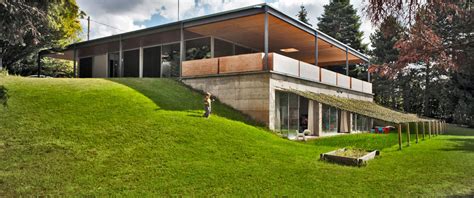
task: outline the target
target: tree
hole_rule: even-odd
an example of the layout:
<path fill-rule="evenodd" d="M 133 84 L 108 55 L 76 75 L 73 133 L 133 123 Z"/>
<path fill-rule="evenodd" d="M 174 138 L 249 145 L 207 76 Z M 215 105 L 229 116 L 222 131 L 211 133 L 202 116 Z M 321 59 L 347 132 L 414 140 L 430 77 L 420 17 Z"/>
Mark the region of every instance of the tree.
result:
<path fill-rule="evenodd" d="M 349 0 L 332 0 L 329 4 L 324 6 L 324 12 L 321 17 L 318 18 L 318 29 L 327 34 L 359 51 L 366 52 L 367 50 L 367 44 L 362 44 L 363 36 L 363 32 L 360 31 L 361 22 L 356 10 L 354 9 Z"/>
<path fill-rule="evenodd" d="M 436 0 L 423 3 L 419 1 L 409 1 L 393 0 L 385 1 L 369 0 L 368 13 L 375 25 L 388 14 L 396 14 L 400 18 L 406 20 L 409 28 L 408 34 L 397 42 L 396 47 L 401 52 L 397 61 L 391 66 L 399 70 L 409 68 L 411 64 L 423 65 L 424 69 L 419 71 L 424 73 L 423 94 L 423 115 L 441 118 L 458 123 L 474 126 L 474 70 L 472 66 L 473 58 L 473 37 L 472 32 L 474 12 L 471 7 L 472 2 L 467 0 L 455 1 L 446 1 Z M 408 13 L 403 12 L 408 9 Z"/>
<path fill-rule="evenodd" d="M 296 16 L 297 16 L 299 20 L 311 26 L 312 26 L 309 22 L 308 16 L 307 16 L 308 14 L 306 9 L 303 4 L 302 6 L 301 4 L 300 9 L 300 10 Z"/>
<path fill-rule="evenodd" d="M 37 1 L 19 0 L 5 0 L 0 2 L 0 57 L 3 63 L 3 66 L 9 69 L 15 64 L 34 54 L 37 54 L 39 50 L 50 48 L 62 48 L 78 38 L 78 34 L 81 28 L 78 18 L 81 14 L 75 0 L 41 0 Z"/>
<path fill-rule="evenodd" d="M 397 70 L 394 70 L 391 66 L 398 60 L 399 50 L 394 47 L 397 41 L 402 38 L 404 32 L 404 28 L 394 16 L 388 16 L 378 27 L 377 29 L 370 37 L 373 49 L 369 52 L 372 56 L 371 62 L 375 65 L 385 65 L 388 67 L 383 71 L 378 71 L 373 76 L 373 83 L 375 95 L 375 101 L 383 105 L 402 110 L 402 101 L 400 89 L 400 82 L 404 80 L 397 80 L 403 78 L 403 73 Z M 389 72 L 396 72 L 396 75 L 385 75 Z M 382 67 L 372 67 L 375 69 L 382 69 Z"/>

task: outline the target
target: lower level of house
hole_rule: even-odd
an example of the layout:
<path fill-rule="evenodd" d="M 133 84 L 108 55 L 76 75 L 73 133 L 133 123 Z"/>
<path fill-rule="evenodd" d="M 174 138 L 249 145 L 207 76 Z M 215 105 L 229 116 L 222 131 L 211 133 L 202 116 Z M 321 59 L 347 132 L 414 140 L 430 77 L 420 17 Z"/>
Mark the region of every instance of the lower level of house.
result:
<path fill-rule="evenodd" d="M 196 89 L 211 93 L 219 98 L 220 101 L 231 106 L 256 120 L 266 124 L 272 130 L 277 131 L 291 139 L 295 137 L 297 131 L 302 131 L 308 128 L 311 136 L 327 136 L 342 133 L 349 133 L 361 131 L 369 131 L 373 124 L 373 120 L 367 117 L 324 104 L 295 93 L 290 90 L 335 96 L 345 98 L 369 101 L 373 100 L 373 94 L 360 92 L 335 86 L 311 81 L 271 72 L 257 72 L 255 73 L 232 75 L 221 75 L 201 77 L 183 78 L 184 83 Z"/>

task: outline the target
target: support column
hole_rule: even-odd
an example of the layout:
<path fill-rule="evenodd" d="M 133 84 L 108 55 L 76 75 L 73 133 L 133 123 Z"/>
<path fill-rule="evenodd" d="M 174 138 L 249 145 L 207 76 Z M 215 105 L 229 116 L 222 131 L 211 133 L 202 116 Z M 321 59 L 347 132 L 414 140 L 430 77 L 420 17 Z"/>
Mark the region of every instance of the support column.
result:
<path fill-rule="evenodd" d="M 183 22 L 181 22 L 180 35 L 180 57 L 179 68 L 180 78 L 182 75 L 182 62 L 185 61 L 186 54 L 185 51 L 184 34 L 184 26 Z"/>
<path fill-rule="evenodd" d="M 76 45 L 74 45 L 73 56 L 74 56 L 73 59 L 73 78 L 76 78 L 77 76 L 77 52 Z"/>
<path fill-rule="evenodd" d="M 318 60 L 319 62 L 318 57 L 319 59 L 318 55 L 319 57 L 318 41 L 319 35 L 318 36 L 318 31 L 315 31 L 315 66 L 318 66 Z"/>
<path fill-rule="evenodd" d="M 37 77 L 40 78 L 41 68 L 41 52 L 42 51 L 38 52 L 37 61 L 37 68 L 38 66 L 37 71 L 38 69 L 37 73 Z"/>
<path fill-rule="evenodd" d="M 432 132 L 431 121 L 429 121 L 428 123 L 428 127 L 429 137 L 430 139 L 432 134 L 430 133 Z"/>
<path fill-rule="evenodd" d="M 353 119 L 352 120 L 353 116 L 353 113 L 352 112 L 348 112 L 349 119 L 348 117 L 349 130 L 348 128 L 349 133 L 352 133 Z M 370 127 L 369 128 L 370 130 Z"/>
<path fill-rule="evenodd" d="M 119 77 L 123 77 L 123 51 L 122 38 L 120 35 L 119 46 L 119 71 L 118 73 Z"/>
<path fill-rule="evenodd" d="M 349 69 L 348 54 L 348 48 L 346 45 L 346 76 L 349 76 Z"/>
<path fill-rule="evenodd" d="M 368 62 L 367 69 L 368 75 L 367 73 L 368 77 L 368 81 L 370 84 L 371 78 L 371 76 L 369 71 L 370 63 L 370 59 Z"/>
<path fill-rule="evenodd" d="M 400 124 L 398 124 L 398 136 L 399 150 L 402 150 L 402 142 L 401 129 L 402 125 Z"/>
<path fill-rule="evenodd" d="M 322 104 L 318 102 L 314 101 L 313 102 L 313 115 L 314 131 L 313 131 L 315 135 L 320 137 L 322 134 Z"/>
<path fill-rule="evenodd" d="M 143 78 L 143 48 L 144 47 L 140 46 L 139 51 L 139 78 Z"/>
<path fill-rule="evenodd" d="M 410 130 L 409 123 L 406 123 L 407 133 L 407 146 L 410 146 Z"/>
<path fill-rule="evenodd" d="M 422 122 L 422 140 L 426 139 L 425 138 L 425 122 Z"/>
<path fill-rule="evenodd" d="M 416 135 L 416 143 L 418 143 L 419 139 L 418 133 L 419 131 L 418 122 L 415 122 L 416 131 L 415 129 Z"/>
<path fill-rule="evenodd" d="M 266 6 L 265 5 L 264 23 L 264 70 L 266 71 L 269 69 L 268 64 L 269 59 L 268 61 L 269 43 L 269 35 L 268 31 L 269 27 L 268 11 L 268 7 Z"/>

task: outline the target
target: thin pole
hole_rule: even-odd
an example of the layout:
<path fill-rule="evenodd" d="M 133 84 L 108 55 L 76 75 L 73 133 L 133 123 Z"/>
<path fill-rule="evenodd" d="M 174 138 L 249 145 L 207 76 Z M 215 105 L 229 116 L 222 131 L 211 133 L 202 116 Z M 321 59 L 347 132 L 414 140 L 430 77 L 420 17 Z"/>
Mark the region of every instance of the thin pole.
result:
<path fill-rule="evenodd" d="M 318 40 L 319 36 L 317 31 L 315 31 L 315 66 L 318 66 L 318 58 L 319 54 L 318 47 Z"/>
<path fill-rule="evenodd" d="M 409 123 L 405 124 L 407 125 L 407 146 L 410 146 L 410 130 Z"/>
<path fill-rule="evenodd" d="M 419 131 L 418 122 L 415 123 L 416 131 L 415 129 L 416 135 L 416 143 L 418 143 L 419 139 L 418 133 Z"/>
<path fill-rule="evenodd" d="M 349 76 L 349 69 L 348 54 L 348 48 L 346 45 L 346 75 Z"/>
<path fill-rule="evenodd" d="M 431 129 L 432 131 L 431 126 L 431 121 L 429 121 L 428 124 L 428 126 L 429 138 L 431 138 Z"/>
<path fill-rule="evenodd" d="M 42 51 L 38 52 L 37 61 L 37 68 L 38 66 L 37 70 L 38 68 L 37 77 L 40 78 L 41 68 L 41 52 Z"/>
<path fill-rule="evenodd" d="M 370 65 L 370 61 L 369 59 L 367 67 L 367 71 L 368 75 L 367 73 L 368 77 L 368 82 L 372 81 L 371 80 L 371 76 L 369 70 Z"/>
<path fill-rule="evenodd" d="M 398 124 L 398 138 L 399 146 L 399 150 L 402 150 L 402 143 L 401 130 L 401 126 L 402 128 L 401 124 Z"/>
<path fill-rule="evenodd" d="M 180 1 L 178 0 L 178 18 L 177 16 L 179 22 L 180 18 Z"/>
<path fill-rule="evenodd" d="M 422 138 L 424 141 L 425 137 L 425 122 L 422 122 Z"/>
<path fill-rule="evenodd" d="M 269 7 L 265 6 L 264 24 L 264 51 L 265 55 L 264 62 L 264 69 L 265 71 L 268 70 L 268 59 L 269 43 L 268 39 L 269 35 L 268 31 L 269 27 L 268 13 L 268 8 Z"/>
<path fill-rule="evenodd" d="M 87 21 L 88 21 L 87 28 L 87 40 L 90 40 L 90 16 L 88 16 Z"/>
<path fill-rule="evenodd" d="M 73 57 L 74 55 L 73 60 L 73 71 L 74 69 L 73 73 L 73 77 L 76 78 L 77 74 L 77 62 L 76 58 L 77 56 L 77 52 L 76 45 L 74 45 L 74 50 Z"/>

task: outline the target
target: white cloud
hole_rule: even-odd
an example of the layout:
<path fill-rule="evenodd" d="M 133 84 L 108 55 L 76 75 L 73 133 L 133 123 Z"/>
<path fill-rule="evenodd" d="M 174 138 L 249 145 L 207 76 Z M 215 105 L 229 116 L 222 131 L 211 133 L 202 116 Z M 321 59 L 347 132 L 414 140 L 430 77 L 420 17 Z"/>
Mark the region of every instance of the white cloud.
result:
<path fill-rule="evenodd" d="M 99 1 L 87 0 L 77 0 L 80 8 L 90 15 L 92 20 L 118 28 L 119 30 L 91 21 L 91 39 L 144 28 L 143 22 L 151 20 L 153 15 L 158 15 L 169 21 L 176 21 L 178 18 L 178 4 L 177 0 L 139 0 L 135 1 L 123 0 L 103 0 Z M 185 19 L 238 8 L 265 2 L 265 0 L 180 0 L 180 19 Z M 289 1 L 277 0 L 268 4 L 293 17 L 295 17 L 302 4 L 307 8 L 310 19 L 310 23 L 316 26 L 318 17 L 323 13 L 323 5 L 328 4 L 330 0 L 321 0 L 319 1 L 309 0 Z M 369 21 L 362 17 L 363 0 L 353 0 L 352 3 L 358 11 L 362 21 L 361 30 L 365 33 L 364 38 L 364 42 L 369 43 L 369 36 L 373 29 Z M 87 22 L 82 19 L 83 27 L 87 27 Z"/>

